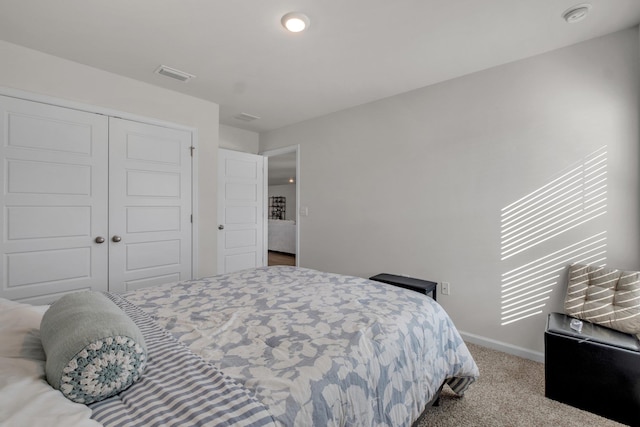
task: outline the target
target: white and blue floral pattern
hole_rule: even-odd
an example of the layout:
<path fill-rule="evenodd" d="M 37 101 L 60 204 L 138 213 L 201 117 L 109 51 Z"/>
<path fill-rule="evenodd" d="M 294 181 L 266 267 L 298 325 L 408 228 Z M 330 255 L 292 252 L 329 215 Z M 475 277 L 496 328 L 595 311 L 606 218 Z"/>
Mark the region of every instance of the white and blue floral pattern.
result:
<path fill-rule="evenodd" d="M 449 381 L 460 395 L 478 375 L 477 367 L 451 320 L 443 309 L 430 298 L 419 293 L 364 279 L 292 267 L 271 267 L 249 270 L 198 280 L 137 290 L 122 296 L 148 313 L 193 351 L 248 388 L 267 408 L 279 424 L 287 426 L 390 426 L 411 426 L 443 383 Z"/>
<path fill-rule="evenodd" d="M 63 369 L 63 373 L 60 381 L 60 390 L 66 397 L 75 402 L 87 404 L 109 397 L 128 387 L 137 380 L 145 367 L 146 361 L 145 351 L 140 345 L 130 338 L 121 336 L 115 336 L 98 340 L 88 345 L 71 359 Z"/>

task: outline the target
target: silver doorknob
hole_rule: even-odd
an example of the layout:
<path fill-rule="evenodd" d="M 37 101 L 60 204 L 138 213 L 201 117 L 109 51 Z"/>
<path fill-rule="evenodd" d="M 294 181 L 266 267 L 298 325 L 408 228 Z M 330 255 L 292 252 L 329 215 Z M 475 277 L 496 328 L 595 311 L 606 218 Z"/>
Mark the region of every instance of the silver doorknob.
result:
<path fill-rule="evenodd" d="M 112 241 L 117 243 L 118 242 L 119 242 L 123 239 L 120 236 L 116 235 L 115 234 L 112 238 Z"/>
<path fill-rule="evenodd" d="M 95 238 L 95 242 L 99 244 L 101 244 L 105 242 L 105 238 L 101 236 L 99 236 Z"/>
<path fill-rule="evenodd" d="M 218 228 L 219 230 L 223 230 L 224 229 L 224 225 L 219 225 Z"/>

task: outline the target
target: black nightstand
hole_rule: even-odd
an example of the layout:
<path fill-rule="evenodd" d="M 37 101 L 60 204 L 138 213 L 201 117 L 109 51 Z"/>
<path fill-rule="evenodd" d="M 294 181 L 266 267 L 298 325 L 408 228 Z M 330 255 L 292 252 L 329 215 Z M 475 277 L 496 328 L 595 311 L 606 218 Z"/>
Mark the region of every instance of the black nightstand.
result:
<path fill-rule="evenodd" d="M 432 299 L 437 300 L 436 290 L 437 286 L 437 282 L 435 282 L 419 279 L 409 277 L 390 274 L 380 274 L 370 277 L 370 280 L 372 280 L 389 284 L 408 289 L 422 293 L 427 294 L 431 293 Z"/>

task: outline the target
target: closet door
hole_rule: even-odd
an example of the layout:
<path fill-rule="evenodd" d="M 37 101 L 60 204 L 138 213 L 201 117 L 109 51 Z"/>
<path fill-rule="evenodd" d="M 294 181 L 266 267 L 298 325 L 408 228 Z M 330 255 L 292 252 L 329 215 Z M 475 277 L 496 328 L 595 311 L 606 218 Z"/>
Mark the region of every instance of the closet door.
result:
<path fill-rule="evenodd" d="M 110 233 L 108 242 L 110 256 L 109 291 L 119 292 L 192 278 L 191 225 L 191 132 L 119 119 L 110 118 L 110 182 L 109 186 L 110 202 Z"/>
<path fill-rule="evenodd" d="M 97 243 L 100 237 L 107 239 L 108 151 L 108 120 L 105 116 L 0 96 L 0 179 L 1 185 L 0 276 L 2 283 L 0 297 L 32 303 L 48 303 L 67 293 L 84 289 L 107 290 L 107 243 Z"/>

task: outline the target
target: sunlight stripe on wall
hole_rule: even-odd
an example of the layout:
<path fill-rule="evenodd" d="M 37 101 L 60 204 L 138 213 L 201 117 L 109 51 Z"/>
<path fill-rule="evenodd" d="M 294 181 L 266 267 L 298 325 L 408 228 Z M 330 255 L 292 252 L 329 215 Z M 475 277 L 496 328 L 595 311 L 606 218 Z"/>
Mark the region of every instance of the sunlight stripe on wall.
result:
<path fill-rule="evenodd" d="M 527 251 L 546 242 L 546 246 L 554 247 L 554 239 L 607 213 L 607 147 L 605 146 L 588 155 L 582 162 L 573 166 L 552 181 L 503 208 L 501 212 L 501 261 L 510 259 L 511 267 L 518 260 L 523 260 L 521 265 L 502 274 L 500 291 L 501 307 L 501 325 L 507 325 L 543 313 L 552 293 L 562 281 L 568 265 L 578 263 L 606 266 L 607 242 L 606 231 L 602 231 L 536 259 L 527 258 Z"/>
<path fill-rule="evenodd" d="M 501 259 L 504 260 L 538 245 L 605 214 L 607 206 L 607 152 L 606 146 L 589 155 L 583 163 L 571 169 L 555 180 L 502 209 L 501 216 Z"/>
<path fill-rule="evenodd" d="M 542 313 L 542 309 L 549 298 L 550 294 L 559 282 L 568 265 L 575 263 L 579 263 L 602 266 L 606 266 L 606 232 L 601 232 L 581 241 L 571 245 L 511 270 L 502 275 L 501 294 L 501 325 L 505 325 Z"/>

